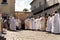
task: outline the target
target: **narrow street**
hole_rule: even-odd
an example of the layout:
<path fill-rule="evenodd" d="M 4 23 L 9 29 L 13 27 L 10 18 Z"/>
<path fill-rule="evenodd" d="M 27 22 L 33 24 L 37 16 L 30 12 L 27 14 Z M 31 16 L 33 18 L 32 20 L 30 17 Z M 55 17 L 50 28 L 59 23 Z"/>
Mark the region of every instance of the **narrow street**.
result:
<path fill-rule="evenodd" d="M 33 31 L 29 30 L 31 31 L 27 30 L 23 30 L 15 32 L 9 31 L 6 30 L 6 35 L 3 36 L 7 39 L 5 40 L 60 40 L 60 35 L 52 34 L 44 32 L 38 31 Z"/>

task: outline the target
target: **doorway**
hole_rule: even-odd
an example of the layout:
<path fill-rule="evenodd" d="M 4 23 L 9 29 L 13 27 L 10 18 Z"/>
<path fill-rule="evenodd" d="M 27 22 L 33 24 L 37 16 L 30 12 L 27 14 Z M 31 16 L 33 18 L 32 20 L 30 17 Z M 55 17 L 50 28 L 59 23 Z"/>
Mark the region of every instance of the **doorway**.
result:
<path fill-rule="evenodd" d="M 22 21 L 22 25 L 21 29 L 24 30 L 25 30 L 25 23 L 26 22 Z"/>

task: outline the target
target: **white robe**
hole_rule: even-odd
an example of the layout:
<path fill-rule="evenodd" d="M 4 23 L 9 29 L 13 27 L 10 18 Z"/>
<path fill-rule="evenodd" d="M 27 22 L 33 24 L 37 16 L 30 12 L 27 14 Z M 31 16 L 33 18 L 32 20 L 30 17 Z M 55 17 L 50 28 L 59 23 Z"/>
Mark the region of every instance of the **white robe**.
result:
<path fill-rule="evenodd" d="M 26 19 L 25 22 L 25 29 L 30 29 L 31 23 L 30 19 Z"/>
<path fill-rule="evenodd" d="M 36 19 L 32 18 L 31 19 L 31 25 L 30 29 L 35 29 L 35 24 L 34 20 Z"/>
<path fill-rule="evenodd" d="M 57 15 L 56 13 L 54 17 L 53 15 L 53 20 L 54 18 L 52 25 L 52 33 L 59 33 L 59 14 L 57 12 Z"/>
<path fill-rule="evenodd" d="M 40 24 L 40 30 L 43 30 L 41 31 L 46 30 L 45 23 L 45 18 L 43 17 L 40 18 L 40 22 L 41 26 Z"/>
<path fill-rule="evenodd" d="M 47 30 L 45 31 L 51 32 L 52 22 L 51 24 L 52 19 L 49 15 L 47 22 Z"/>
<path fill-rule="evenodd" d="M 32 25 L 33 27 L 32 23 L 32 19 L 30 19 L 30 28 L 28 29 L 32 29 Z"/>
<path fill-rule="evenodd" d="M 34 20 L 36 19 L 32 18 L 28 21 L 30 21 L 30 28 L 28 29 L 33 29 L 34 25 Z"/>
<path fill-rule="evenodd" d="M 34 23 L 33 29 L 37 30 L 36 29 L 37 25 L 36 20 L 35 18 Z"/>
<path fill-rule="evenodd" d="M 16 30 L 16 24 L 15 26 L 16 21 L 13 16 L 11 20 L 10 18 L 10 29 L 12 30 Z"/>
<path fill-rule="evenodd" d="M 60 13 L 59 15 L 59 34 L 60 32 Z"/>
<path fill-rule="evenodd" d="M 36 19 L 36 24 L 35 25 L 36 29 L 40 29 L 40 19 Z"/>

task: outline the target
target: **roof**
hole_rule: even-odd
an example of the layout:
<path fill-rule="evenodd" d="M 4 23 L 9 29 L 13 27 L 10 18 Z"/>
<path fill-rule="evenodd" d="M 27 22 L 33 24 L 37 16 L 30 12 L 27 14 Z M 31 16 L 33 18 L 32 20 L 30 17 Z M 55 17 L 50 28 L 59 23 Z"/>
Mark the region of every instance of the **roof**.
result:
<path fill-rule="evenodd" d="M 34 0 L 29 4 L 31 5 L 35 0 Z"/>

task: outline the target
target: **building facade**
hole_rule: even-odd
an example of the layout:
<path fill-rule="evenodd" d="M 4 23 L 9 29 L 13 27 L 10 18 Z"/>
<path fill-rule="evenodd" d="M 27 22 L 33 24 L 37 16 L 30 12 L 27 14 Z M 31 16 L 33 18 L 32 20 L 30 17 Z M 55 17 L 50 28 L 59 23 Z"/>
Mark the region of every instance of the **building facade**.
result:
<path fill-rule="evenodd" d="M 0 13 L 5 14 L 10 14 L 8 15 L 13 14 L 15 13 L 15 0 L 0 0 Z"/>
<path fill-rule="evenodd" d="M 31 8 L 33 15 L 37 15 L 42 16 L 40 15 L 44 16 L 43 15 L 45 16 L 46 14 L 50 14 L 54 12 L 54 11 L 58 11 L 59 13 L 60 9 L 60 0 L 34 0 L 30 3 L 31 7 Z"/>

